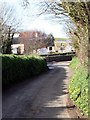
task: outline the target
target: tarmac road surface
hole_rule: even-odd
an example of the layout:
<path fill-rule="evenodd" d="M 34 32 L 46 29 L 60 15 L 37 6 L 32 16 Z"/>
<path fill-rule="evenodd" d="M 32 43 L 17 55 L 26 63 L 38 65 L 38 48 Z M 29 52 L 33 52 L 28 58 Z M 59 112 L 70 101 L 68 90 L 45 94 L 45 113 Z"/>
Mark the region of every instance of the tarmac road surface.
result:
<path fill-rule="evenodd" d="M 66 103 L 68 94 L 67 90 L 69 81 L 70 73 L 69 67 L 70 61 L 67 61 L 63 62 L 54 62 L 48 63 L 50 70 L 42 75 L 32 78 L 29 80 L 27 80 L 17 85 L 16 85 L 3 93 L 3 99 L 2 106 L 3 118 L 71 118 L 70 114 L 68 113 Z"/>

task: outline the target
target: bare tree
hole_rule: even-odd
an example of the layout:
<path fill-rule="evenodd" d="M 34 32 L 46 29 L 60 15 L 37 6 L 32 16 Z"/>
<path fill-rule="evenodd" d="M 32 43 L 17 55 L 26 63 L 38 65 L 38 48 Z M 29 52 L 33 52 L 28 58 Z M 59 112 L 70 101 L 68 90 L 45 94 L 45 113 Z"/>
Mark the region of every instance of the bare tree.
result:
<path fill-rule="evenodd" d="M 13 37 L 15 32 L 18 27 L 20 22 L 19 23 L 18 18 L 17 20 L 14 12 L 14 8 L 13 8 L 6 3 L 1 2 L 0 7 L 0 52 L 5 53 L 9 53 L 7 54 L 11 53 L 11 46 Z"/>
<path fill-rule="evenodd" d="M 82 0 L 77 0 L 74 2 L 72 1 L 71 3 L 69 0 L 65 0 L 65 1 L 61 3 L 60 1 L 58 2 L 55 1 L 57 0 L 41 0 L 41 3 L 40 1 L 39 6 L 41 6 L 41 10 L 39 14 L 37 15 L 41 15 L 46 13 L 47 14 L 53 14 L 55 15 L 55 19 L 58 18 L 58 23 L 60 20 L 60 23 L 64 21 L 67 27 L 69 32 L 71 33 L 69 34 L 72 39 L 73 39 L 74 43 L 78 49 L 78 55 L 81 62 L 81 63 L 85 63 L 87 61 L 88 53 L 90 53 L 90 47 L 89 48 L 89 52 L 88 49 L 88 42 L 90 46 L 90 38 L 89 32 L 90 28 L 90 2 L 87 2 L 87 0 L 83 0 L 83 3 Z M 66 24 L 70 22 L 70 18 L 71 20 L 74 24 L 75 25 L 74 29 L 73 29 L 71 24 L 67 25 L 69 24 Z M 27 4 L 27 0 L 23 0 L 26 2 Z M 29 4 L 29 0 L 28 1 L 28 6 Z"/>
<path fill-rule="evenodd" d="M 34 49 L 36 51 L 39 49 L 44 48 L 50 46 L 54 46 L 54 38 L 52 34 L 49 34 L 49 35 L 43 32 L 39 31 L 27 31 L 29 32 L 25 31 L 27 32 L 20 32 L 18 43 L 24 44 L 24 51 L 25 49 L 24 53 L 27 54 L 32 53 Z"/>
<path fill-rule="evenodd" d="M 87 63 L 88 53 L 88 44 L 90 40 L 89 34 L 88 30 L 89 32 L 90 27 L 89 23 L 90 19 L 90 6 L 89 8 L 90 2 L 86 2 L 86 0 L 84 0 L 82 3 L 81 0 L 74 2 L 71 2 L 68 0 L 64 2 L 62 2 L 62 4 L 55 2 L 51 2 L 45 1 L 43 5 L 45 6 L 41 9 L 45 9 L 41 11 L 43 12 L 42 13 L 46 12 L 46 11 L 56 15 L 54 16 L 57 18 L 58 16 L 59 20 L 64 16 L 63 19 L 64 20 L 66 25 L 67 25 L 68 31 L 70 31 L 70 36 L 73 40 L 73 42 L 76 48 L 77 52 L 77 54 L 82 64 L 83 63 Z M 74 23 L 74 27 L 72 27 L 72 23 Z M 67 19 L 65 21 L 65 17 L 69 19 Z M 71 22 L 69 25 L 70 20 Z"/>

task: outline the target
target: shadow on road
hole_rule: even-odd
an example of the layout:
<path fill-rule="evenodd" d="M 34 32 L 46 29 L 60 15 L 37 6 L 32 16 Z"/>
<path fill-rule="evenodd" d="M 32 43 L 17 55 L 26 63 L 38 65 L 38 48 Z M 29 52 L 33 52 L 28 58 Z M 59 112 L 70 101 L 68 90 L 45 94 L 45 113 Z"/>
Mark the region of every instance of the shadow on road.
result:
<path fill-rule="evenodd" d="M 32 81 L 27 80 L 27 81 L 15 86 L 3 94 L 3 100 L 2 104 L 3 112 L 3 118 L 68 118 L 69 116 L 67 110 L 66 102 L 67 98 L 68 91 L 67 91 L 69 76 L 69 69 L 68 67 L 69 63 L 67 62 L 63 62 L 59 63 L 51 64 L 51 65 L 53 69 L 42 75 L 34 78 L 32 78 Z"/>

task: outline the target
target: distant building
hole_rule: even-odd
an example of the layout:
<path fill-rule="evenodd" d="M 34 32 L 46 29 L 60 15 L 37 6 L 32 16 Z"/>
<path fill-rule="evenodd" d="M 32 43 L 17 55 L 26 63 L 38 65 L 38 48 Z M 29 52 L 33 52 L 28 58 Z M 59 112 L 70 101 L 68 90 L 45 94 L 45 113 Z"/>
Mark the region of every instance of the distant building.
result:
<path fill-rule="evenodd" d="M 13 55 L 14 54 L 24 54 L 24 44 L 12 44 L 11 47 Z"/>
<path fill-rule="evenodd" d="M 23 49 L 21 53 L 19 52 L 21 54 L 25 54 L 36 53 L 38 49 L 46 48 L 50 49 L 48 47 L 52 48 L 50 47 L 54 46 L 54 40 L 52 35 L 50 35 L 52 34 L 48 35 L 42 32 L 36 31 L 28 31 L 24 32 L 16 33 L 14 36 L 14 38 L 12 42 L 12 53 L 18 54 L 18 52 L 15 52 L 19 50 L 17 49 Z M 22 46 L 23 44 L 23 48 Z"/>
<path fill-rule="evenodd" d="M 63 40 L 59 39 L 54 41 L 53 39 L 55 38 L 50 34 L 51 35 L 46 35 L 45 33 L 37 31 L 27 31 L 29 32 L 24 32 L 16 33 L 14 36 L 14 38 L 12 42 L 12 53 L 17 54 L 28 54 L 32 53 L 45 54 L 57 52 L 63 53 L 61 52 L 70 52 L 75 51 L 74 46 L 73 48 L 72 41 L 70 40 L 65 40 L 67 39 Z"/>
<path fill-rule="evenodd" d="M 59 40 L 55 41 L 55 51 L 58 52 L 70 52 L 75 51 L 74 46 L 73 48 L 72 41 L 70 40 Z"/>

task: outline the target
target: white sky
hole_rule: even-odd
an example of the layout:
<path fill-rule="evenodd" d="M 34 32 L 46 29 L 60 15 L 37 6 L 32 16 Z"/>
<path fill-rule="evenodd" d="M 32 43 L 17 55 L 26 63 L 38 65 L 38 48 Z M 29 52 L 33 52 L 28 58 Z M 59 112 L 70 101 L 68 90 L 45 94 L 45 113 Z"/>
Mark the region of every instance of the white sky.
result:
<path fill-rule="evenodd" d="M 38 17 L 37 16 L 33 16 L 35 13 L 35 15 L 38 14 L 40 9 L 37 5 L 37 4 L 35 6 L 35 3 L 37 3 L 36 1 L 40 2 L 38 1 L 40 0 L 30 0 L 30 5 L 28 9 L 23 9 L 21 2 L 21 0 L 0 0 L 1 3 L 1 1 L 5 2 L 4 1 L 11 5 L 15 10 L 15 15 L 16 13 L 17 18 L 19 18 L 21 23 L 23 24 L 20 25 L 20 29 L 27 30 L 40 30 L 47 33 L 51 33 L 55 36 L 53 37 L 61 37 L 59 38 L 65 37 L 63 38 L 68 37 L 65 32 L 65 29 L 63 25 L 59 23 L 54 20 L 52 20 L 51 16 L 53 15 L 42 15 Z"/>

